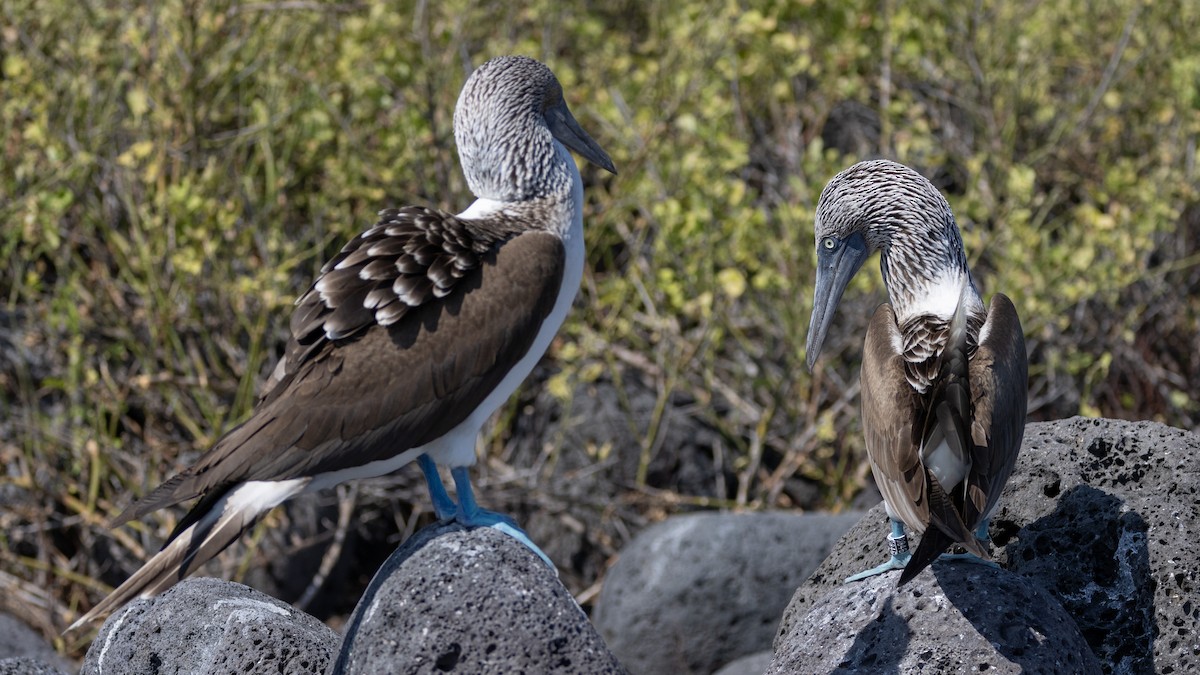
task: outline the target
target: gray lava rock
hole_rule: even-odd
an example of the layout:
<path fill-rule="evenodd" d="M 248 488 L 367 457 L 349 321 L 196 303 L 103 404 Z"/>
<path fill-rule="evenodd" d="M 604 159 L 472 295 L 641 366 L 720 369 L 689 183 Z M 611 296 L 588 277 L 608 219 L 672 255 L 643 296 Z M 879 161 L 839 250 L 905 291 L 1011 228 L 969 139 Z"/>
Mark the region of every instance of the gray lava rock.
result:
<path fill-rule="evenodd" d="M 67 675 L 68 672 L 37 657 L 0 658 L 0 675 Z"/>
<path fill-rule="evenodd" d="M 1100 665 L 1067 612 L 1041 588 L 1020 576 L 982 565 L 960 562 L 935 562 L 935 567 L 954 567 L 953 573 L 922 574 L 900 590 L 895 589 L 896 574 L 882 575 L 840 587 L 824 596 L 792 629 L 767 670 L 768 675 L 841 672 L 858 673 L 963 673 L 967 672 L 1073 674 L 1100 673 Z"/>
<path fill-rule="evenodd" d="M 11 615 L 0 613 L 0 673 L 15 672 L 25 672 L 20 670 L 4 670 L 5 667 L 12 668 L 7 662 L 19 660 L 23 663 L 41 662 L 53 669 L 67 669 L 67 663 L 40 634 Z"/>
<path fill-rule="evenodd" d="M 792 590 L 823 560 L 839 536 L 857 520 L 861 514 L 796 514 L 771 512 L 743 514 L 701 513 L 675 516 L 644 530 L 628 545 L 607 576 L 594 612 L 594 622 L 618 658 L 635 673 L 708 673 L 741 656 L 770 648 L 780 615 Z"/>
<path fill-rule="evenodd" d="M 185 674 L 283 673 L 301 675 L 324 671 L 339 641 L 334 631 L 308 615 L 244 585 L 211 578 L 187 579 L 158 597 L 135 601 L 109 618 L 88 650 L 80 675 L 115 673 L 126 675 L 152 673 L 156 675 Z"/>
<path fill-rule="evenodd" d="M 486 673 L 625 673 L 557 576 L 544 562 L 515 539 L 487 527 L 467 530 L 457 523 L 437 523 L 416 533 L 380 569 L 352 616 L 332 673 L 431 673 L 435 672 Z"/>
<path fill-rule="evenodd" d="M 1200 435 L 1154 423 L 1076 418 L 1027 426 L 1023 450 L 991 525 L 995 559 L 1010 571 L 1041 587 L 1068 612 L 1107 673 L 1185 673 L 1200 670 L 1200 602 L 1197 598 L 1200 554 Z M 797 591 L 785 613 L 775 643 L 777 655 L 790 650 L 809 614 L 830 591 L 843 591 L 842 578 L 885 560 L 886 517 L 879 505 L 845 535 L 829 557 Z M 945 587 L 966 568 L 962 565 L 937 563 L 931 571 Z M 916 614 L 908 627 L 913 634 L 932 629 L 938 619 Z M 897 574 L 883 576 L 894 585 Z M 926 570 L 914 583 L 932 575 Z"/>

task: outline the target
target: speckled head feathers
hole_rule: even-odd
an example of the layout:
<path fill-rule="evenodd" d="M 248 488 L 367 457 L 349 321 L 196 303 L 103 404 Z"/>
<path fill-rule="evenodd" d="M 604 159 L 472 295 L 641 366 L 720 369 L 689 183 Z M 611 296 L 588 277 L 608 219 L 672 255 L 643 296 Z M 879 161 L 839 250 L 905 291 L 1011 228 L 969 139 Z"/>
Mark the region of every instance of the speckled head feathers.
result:
<path fill-rule="evenodd" d="M 945 291 L 945 302 L 940 302 L 936 314 L 952 314 L 962 283 L 972 284 L 960 232 L 948 202 L 939 190 L 921 174 L 904 165 L 889 160 L 870 160 L 857 163 L 835 176 L 823 189 L 816 212 L 815 233 L 818 246 L 827 237 L 842 239 L 858 234 L 866 241 L 867 253 L 881 251 L 881 267 L 890 298 L 899 315 L 906 317 L 909 311 L 923 306 L 921 299 L 938 290 Z"/>
<path fill-rule="evenodd" d="M 817 275 L 808 344 L 808 364 L 812 368 L 845 287 L 873 251 L 880 251 L 884 282 L 898 322 L 904 324 L 913 318 L 927 314 L 945 321 L 955 313 L 961 298 L 966 297 L 968 312 L 975 316 L 984 310 L 970 274 L 959 230 L 946 199 L 926 178 L 906 166 L 886 160 L 873 160 L 857 163 L 834 177 L 823 189 L 816 211 Z"/>
<path fill-rule="evenodd" d="M 827 236 L 844 237 L 856 231 L 864 235 L 871 250 L 886 248 L 898 236 L 928 237 L 928 231 L 940 237 L 947 230 L 952 230 L 956 238 L 958 232 L 949 204 L 941 193 L 921 174 L 902 164 L 886 160 L 870 160 L 857 163 L 836 175 L 822 190 L 816 213 L 816 237 L 818 241 Z"/>
<path fill-rule="evenodd" d="M 534 59 L 522 56 L 502 56 L 490 60 L 474 71 L 465 84 L 457 103 L 454 116 L 454 130 L 463 169 L 472 192 L 478 197 L 505 202 L 523 201 L 561 193 L 569 189 L 574 166 L 556 152 L 553 141 L 557 139 L 586 158 L 613 172 L 612 161 L 577 124 L 567 108 L 561 85 L 548 67 Z"/>

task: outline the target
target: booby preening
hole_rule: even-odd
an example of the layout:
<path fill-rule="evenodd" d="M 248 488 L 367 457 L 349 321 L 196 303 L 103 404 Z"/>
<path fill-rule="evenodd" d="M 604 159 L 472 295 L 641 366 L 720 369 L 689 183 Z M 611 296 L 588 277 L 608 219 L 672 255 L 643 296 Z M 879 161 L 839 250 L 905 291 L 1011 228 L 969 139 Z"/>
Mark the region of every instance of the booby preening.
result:
<path fill-rule="evenodd" d="M 613 161 L 577 123 L 565 103 L 560 83 L 546 66 L 531 58 L 511 56 L 492 59 L 477 69 L 465 83 L 454 112 L 454 132 L 464 174 L 476 201 L 458 216 L 418 205 L 386 210 L 375 225 L 353 239 L 325 267 L 293 311 L 289 345 L 249 419 L 226 434 L 193 465 L 168 480 L 116 518 L 116 525 L 170 505 L 200 497 L 157 554 L 68 630 L 75 629 L 137 597 L 161 593 L 224 549 L 266 512 L 294 495 L 325 488 L 349 479 L 383 475 L 417 459 L 426 476 L 437 516 L 509 531 L 540 553 L 509 518 L 478 508 L 467 476 L 480 427 L 531 371 L 567 315 L 580 284 L 584 263 L 582 181 L 568 148 L 614 174 Z M 457 488 L 458 504 L 448 496 L 434 464 L 448 465 Z"/>
<path fill-rule="evenodd" d="M 878 249 L 889 302 L 878 307 L 867 328 L 861 375 L 862 424 L 869 461 L 891 522 L 890 560 L 877 567 L 849 578 L 848 582 L 903 567 L 900 584 L 907 582 L 954 543 L 985 560 L 988 521 L 1014 465 L 1022 440 L 1026 414 L 1027 360 L 1022 330 L 1015 308 L 1006 295 L 995 293 L 986 309 L 970 274 L 958 227 L 943 195 L 919 173 L 894 161 L 877 160 L 858 163 L 835 176 L 822 191 L 816 211 L 817 277 L 807 347 L 807 364 L 812 369 L 846 286 L 870 254 Z M 904 525 L 923 535 L 915 552 L 909 554 Z"/>

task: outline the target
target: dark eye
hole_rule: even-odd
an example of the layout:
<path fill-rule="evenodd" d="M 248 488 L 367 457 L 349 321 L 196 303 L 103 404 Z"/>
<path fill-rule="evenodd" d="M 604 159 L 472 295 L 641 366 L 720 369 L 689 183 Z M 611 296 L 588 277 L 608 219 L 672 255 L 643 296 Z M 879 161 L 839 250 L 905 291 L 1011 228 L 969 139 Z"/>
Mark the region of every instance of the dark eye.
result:
<path fill-rule="evenodd" d="M 822 240 L 822 246 L 827 250 L 832 250 L 836 247 L 836 243 L 833 237 L 827 237 Z"/>

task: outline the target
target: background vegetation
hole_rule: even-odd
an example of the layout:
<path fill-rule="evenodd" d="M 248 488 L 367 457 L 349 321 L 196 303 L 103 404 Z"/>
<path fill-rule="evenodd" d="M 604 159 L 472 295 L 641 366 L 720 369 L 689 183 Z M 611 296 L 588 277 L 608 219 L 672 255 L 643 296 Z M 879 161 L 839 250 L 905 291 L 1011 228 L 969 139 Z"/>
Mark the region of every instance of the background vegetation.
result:
<path fill-rule="evenodd" d="M 637 467 L 607 494 L 639 515 L 610 528 L 603 509 L 593 554 L 603 562 L 645 521 L 690 505 L 760 508 L 843 508 L 868 481 L 857 421 L 857 362 L 867 315 L 884 294 L 873 264 L 849 291 L 816 374 L 802 365 L 813 272 L 812 213 L 822 185 L 857 159 L 883 155 L 917 166 L 949 195 L 985 296 L 1003 289 L 1021 310 L 1031 353 L 1031 419 L 1087 414 L 1153 420 L 1200 431 L 1200 213 L 1195 152 L 1200 129 L 1200 4 L 1186 0 L 899 2 L 893 0 L 618 2 L 401 1 L 390 3 L 4 1 L 0 10 L 0 417 L 0 606 L 54 633 L 131 569 L 180 514 L 168 512 L 144 526 L 108 531 L 105 519 L 191 459 L 248 413 L 257 387 L 280 354 L 290 305 L 326 259 L 386 205 L 415 201 L 458 211 L 471 201 L 454 154 L 450 117 L 469 69 L 496 54 L 525 52 L 552 65 L 579 120 L 612 155 L 622 173 L 614 178 L 587 167 L 589 269 L 574 313 L 540 373 L 485 441 L 483 471 L 535 495 L 551 482 L 510 462 L 532 386 L 563 407 L 587 384 L 610 385 L 636 434 L 633 447 L 587 448 L 599 461 L 616 454 Z M 675 450 L 660 435 L 663 412 L 675 406 L 710 435 L 719 486 L 691 492 L 650 467 Z M 602 566 L 567 577 L 586 603 Z M 651 392 L 647 415 L 621 394 L 636 380 Z"/>

